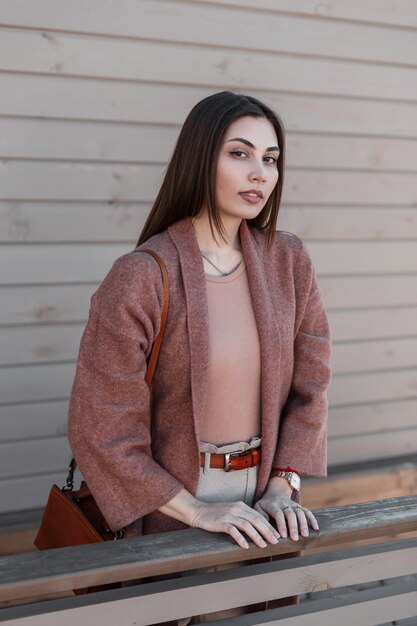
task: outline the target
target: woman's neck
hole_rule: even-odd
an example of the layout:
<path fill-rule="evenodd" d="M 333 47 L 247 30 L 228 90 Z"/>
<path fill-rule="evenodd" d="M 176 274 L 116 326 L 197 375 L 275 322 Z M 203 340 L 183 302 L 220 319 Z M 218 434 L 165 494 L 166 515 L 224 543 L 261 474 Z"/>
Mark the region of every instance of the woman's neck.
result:
<path fill-rule="evenodd" d="M 240 218 L 222 219 L 225 231 L 225 242 L 218 233 L 217 238 L 218 242 L 213 238 L 207 213 L 203 213 L 191 219 L 194 229 L 199 249 L 203 256 L 203 262 L 206 273 L 213 275 L 219 275 L 230 272 L 242 259 L 241 247 L 239 234 Z M 208 257 L 219 269 L 218 273 L 204 257 Z"/>

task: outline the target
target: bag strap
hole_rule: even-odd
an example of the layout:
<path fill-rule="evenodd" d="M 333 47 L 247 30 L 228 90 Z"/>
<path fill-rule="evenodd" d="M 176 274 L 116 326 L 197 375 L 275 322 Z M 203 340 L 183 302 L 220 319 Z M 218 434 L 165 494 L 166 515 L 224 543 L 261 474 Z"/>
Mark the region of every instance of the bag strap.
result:
<path fill-rule="evenodd" d="M 161 323 L 159 332 L 154 342 L 148 361 L 147 370 L 145 376 L 145 380 L 148 386 L 151 386 L 152 381 L 155 370 L 164 333 L 168 314 L 169 294 L 169 288 L 168 273 L 165 264 L 159 255 L 150 249 L 139 249 L 138 252 L 144 252 L 151 255 L 158 263 L 161 271 L 163 283 L 163 304 L 161 314 Z M 63 488 L 63 490 L 72 490 L 74 474 L 77 464 L 73 457 L 69 466 L 69 472 L 66 480 L 66 484 Z"/>

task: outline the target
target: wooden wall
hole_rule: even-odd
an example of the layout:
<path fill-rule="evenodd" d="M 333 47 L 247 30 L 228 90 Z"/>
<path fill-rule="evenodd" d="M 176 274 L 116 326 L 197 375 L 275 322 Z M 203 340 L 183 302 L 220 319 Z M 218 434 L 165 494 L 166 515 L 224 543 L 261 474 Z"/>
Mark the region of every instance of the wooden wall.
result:
<path fill-rule="evenodd" d="M 413 2 L 375 2 L 260 0 L 199 1 L 147 0 L 36 0 L 1 0 L 0 17 L 0 511 L 24 509 L 42 505 L 52 479 L 62 482 L 69 453 L 66 438 L 66 411 L 80 335 L 85 324 L 90 296 L 117 256 L 131 249 L 152 201 L 182 121 L 196 100 L 224 88 L 244 90 L 266 101 L 282 116 L 288 132 L 288 170 L 279 228 L 295 232 L 305 240 L 314 259 L 329 312 L 334 342 L 334 375 L 330 393 L 330 464 L 417 453 L 417 9 Z"/>

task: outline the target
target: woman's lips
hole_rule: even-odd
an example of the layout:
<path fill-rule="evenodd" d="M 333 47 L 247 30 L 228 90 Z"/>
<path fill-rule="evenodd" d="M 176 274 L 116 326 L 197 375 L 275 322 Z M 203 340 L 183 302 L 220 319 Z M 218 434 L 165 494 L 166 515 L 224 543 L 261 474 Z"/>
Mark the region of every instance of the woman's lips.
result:
<path fill-rule="evenodd" d="M 242 192 L 239 194 L 243 199 L 251 204 L 257 204 L 262 201 L 262 197 L 256 193 L 246 192 Z"/>

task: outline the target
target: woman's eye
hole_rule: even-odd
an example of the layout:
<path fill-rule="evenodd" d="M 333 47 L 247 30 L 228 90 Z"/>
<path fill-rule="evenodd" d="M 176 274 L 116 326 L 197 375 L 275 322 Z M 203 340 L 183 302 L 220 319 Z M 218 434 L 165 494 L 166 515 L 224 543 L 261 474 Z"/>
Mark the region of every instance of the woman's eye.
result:
<path fill-rule="evenodd" d="M 234 151 L 232 151 L 231 154 L 237 156 L 238 158 L 247 157 L 247 155 L 244 151 L 238 150 Z"/>
<path fill-rule="evenodd" d="M 271 156 L 267 156 L 266 158 L 265 156 L 265 161 L 270 164 L 275 164 L 277 163 L 277 159 L 276 158 Z"/>

